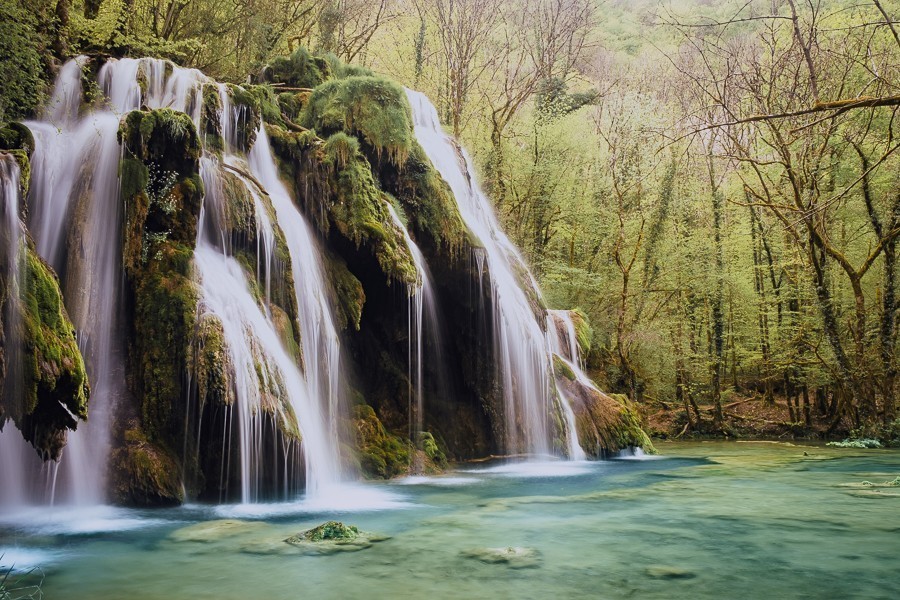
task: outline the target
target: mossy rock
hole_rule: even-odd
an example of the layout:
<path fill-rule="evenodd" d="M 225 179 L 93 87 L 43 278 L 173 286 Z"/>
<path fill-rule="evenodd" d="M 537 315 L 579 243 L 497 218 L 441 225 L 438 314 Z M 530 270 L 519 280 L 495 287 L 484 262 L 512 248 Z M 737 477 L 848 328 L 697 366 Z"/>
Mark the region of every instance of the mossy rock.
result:
<path fill-rule="evenodd" d="M 418 433 L 418 444 L 424 453 L 426 457 L 437 470 L 442 470 L 446 468 L 448 464 L 447 458 L 445 453 L 439 446 L 433 435 L 429 432 L 423 432 Z"/>
<path fill-rule="evenodd" d="M 76 341 L 74 328 L 65 310 L 58 281 L 54 272 L 37 254 L 29 238 L 25 250 L 25 285 L 20 302 L 13 298 L 8 301 L 17 302 L 16 310 L 21 314 L 20 329 L 11 339 L 21 339 L 22 349 L 3 348 L 5 352 L 21 352 L 22 388 L 21 393 L 14 393 L 14 405 L 3 404 L 3 416 L 14 421 L 26 440 L 31 443 L 42 458 L 58 460 L 65 444 L 67 430 L 76 429 L 79 421 L 87 418 L 90 391 L 84 361 Z"/>
<path fill-rule="evenodd" d="M 310 53 L 306 48 L 301 47 L 289 56 L 276 58 L 266 67 L 263 73 L 263 79 L 270 82 L 283 84 L 290 87 L 301 88 L 315 88 L 336 75 L 332 69 L 332 63 L 323 56 Z"/>
<path fill-rule="evenodd" d="M 403 283 L 409 284 L 417 282 L 418 274 L 411 252 L 406 243 L 403 232 L 399 231 L 392 218 L 388 208 L 389 198 L 380 190 L 373 177 L 368 163 L 364 157 L 358 155 L 337 171 L 336 179 L 337 197 L 330 207 L 331 220 L 343 236 L 360 246 L 364 244 L 371 249 L 384 273 L 390 278 Z"/>
<path fill-rule="evenodd" d="M 283 541 L 294 547 L 304 554 L 333 554 L 338 552 L 357 551 L 371 547 L 373 543 L 389 539 L 389 537 L 361 531 L 356 526 L 348 525 L 335 521 L 329 521 L 318 526 L 289 537 Z"/>
<path fill-rule="evenodd" d="M 435 247 L 443 248 L 451 257 L 457 255 L 464 246 L 467 239 L 467 230 L 459 211 L 457 203 L 448 185 L 433 166 L 418 143 L 414 139 L 407 159 L 399 169 L 394 170 L 382 169 L 380 173 L 382 185 L 394 195 L 410 217 L 412 230 L 431 237 Z"/>
<path fill-rule="evenodd" d="M 181 504 L 184 500 L 184 495 L 181 476 L 181 469 L 173 454 L 164 448 L 150 442 L 135 422 L 125 433 L 124 445 L 114 451 L 111 460 L 113 466 L 115 495 L 118 503 L 131 506 L 173 506 Z"/>
<path fill-rule="evenodd" d="M 564 359 L 559 356 L 554 354 L 553 357 L 554 373 L 559 377 L 563 377 L 571 382 L 575 382 L 577 378 L 574 372 L 570 366 Z"/>
<path fill-rule="evenodd" d="M 581 308 L 577 308 L 568 311 L 575 330 L 576 340 L 581 356 L 586 357 L 589 355 L 593 338 L 593 331 L 586 314 Z"/>
<path fill-rule="evenodd" d="M 655 454 L 656 450 L 641 426 L 641 420 L 636 406 L 624 395 L 608 395 L 594 387 L 561 375 L 558 370 L 556 380 L 559 388 L 570 402 L 574 413 L 579 443 L 587 455 L 597 458 L 602 458 L 629 448 L 641 447 L 648 454 Z"/>
<path fill-rule="evenodd" d="M 201 151 L 200 141 L 193 122 L 187 114 L 165 108 L 149 111 L 132 111 L 125 118 L 119 130 L 119 139 L 127 147 L 126 155 L 157 165 L 161 171 L 174 171 L 178 177 L 189 176 L 197 171 L 197 164 Z"/>
<path fill-rule="evenodd" d="M 353 407 L 353 418 L 356 434 L 356 449 L 362 474 L 369 478 L 377 478 L 388 479 L 408 472 L 411 460 L 411 450 L 408 443 L 387 431 L 371 407 L 364 404 Z"/>
<path fill-rule="evenodd" d="M 300 117 L 301 125 L 329 135 L 341 131 L 360 138 L 374 153 L 379 159 L 383 156 L 396 165 L 401 165 L 407 159 L 414 141 L 411 112 L 405 93 L 397 83 L 383 78 L 368 76 L 354 76 L 329 81 L 315 88 Z"/>
<path fill-rule="evenodd" d="M 352 540 L 358 538 L 360 533 L 356 526 L 348 525 L 335 521 L 328 521 L 328 522 L 290 537 L 285 540 L 289 543 L 294 543 L 299 540 L 316 542 L 326 540 Z"/>
<path fill-rule="evenodd" d="M 360 281 L 350 271 L 345 261 L 339 256 L 326 250 L 324 254 L 324 263 L 328 278 L 331 283 L 328 291 L 332 293 L 331 305 L 336 307 L 335 316 L 337 321 L 336 325 L 342 329 L 352 328 L 357 331 L 360 329 L 363 308 L 366 301 L 365 291 Z"/>

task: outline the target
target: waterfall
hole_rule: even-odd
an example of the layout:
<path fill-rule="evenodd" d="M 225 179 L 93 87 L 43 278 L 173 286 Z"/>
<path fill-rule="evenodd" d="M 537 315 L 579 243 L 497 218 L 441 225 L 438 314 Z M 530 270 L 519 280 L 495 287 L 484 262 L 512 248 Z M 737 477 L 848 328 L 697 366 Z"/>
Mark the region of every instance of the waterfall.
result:
<path fill-rule="evenodd" d="M 124 346 L 120 328 L 122 301 L 121 227 L 122 211 L 119 190 L 118 167 L 122 151 L 116 137 L 121 113 L 139 104 L 133 90 L 122 89 L 112 77 L 100 77 L 104 92 L 110 97 L 109 105 L 79 113 L 81 97 L 81 68 L 85 59 L 80 57 L 68 62 L 60 71 L 50 103 L 39 121 L 26 122 L 35 139 L 32 163 L 29 228 L 35 240 L 38 252 L 60 274 L 67 308 L 76 330 L 79 347 L 84 355 L 92 387 L 89 420 L 69 435 L 69 442 L 58 467 L 62 485 L 57 498 L 45 497 L 44 501 L 60 500 L 80 504 L 96 504 L 104 501 L 112 416 L 115 405 L 125 393 Z"/>
<path fill-rule="evenodd" d="M 578 348 L 575 328 L 569 311 L 559 310 L 548 310 L 547 321 L 547 339 L 551 351 L 571 369 L 579 382 L 596 390 L 595 385 L 584 372 L 584 362 Z M 558 385 L 557 391 L 567 427 L 567 448 L 569 457 L 576 460 L 586 460 L 586 454 L 578 441 L 576 422 L 572 401 Z"/>
<path fill-rule="evenodd" d="M 412 256 L 417 272 L 417 283 L 410 284 L 408 314 L 409 348 L 408 357 L 410 390 L 409 394 L 410 438 L 414 443 L 418 443 L 419 436 L 424 430 L 424 360 L 426 332 L 432 337 L 436 351 L 435 364 L 441 365 L 439 333 L 439 322 L 436 298 L 430 272 L 420 249 L 411 237 L 405 225 L 400 218 L 393 205 L 389 203 L 387 207 L 395 225 L 402 234 Z"/>
<path fill-rule="evenodd" d="M 552 365 L 541 323 L 536 313 L 540 312 L 538 288 L 517 249 L 502 231 L 488 199 L 475 180 L 471 158 L 441 128 L 436 109 L 423 94 L 407 89 L 407 95 L 413 112 L 415 135 L 428 157 L 452 190 L 462 219 L 483 245 L 483 255 L 476 254 L 480 270 L 485 266 L 491 285 L 494 330 L 493 335 L 504 402 L 507 451 L 547 454 L 551 447 L 550 419 L 554 406 L 552 384 Z"/>
<path fill-rule="evenodd" d="M 121 118 L 131 110 L 167 108 L 188 114 L 198 129 L 202 123 L 204 86 L 214 85 L 219 98 L 218 120 L 225 154 L 221 158 L 204 148 L 199 169 L 205 188 L 194 261 L 201 294 L 200 313 L 214 315 L 221 323 L 233 369 L 235 402 L 226 427 L 236 427 L 240 448 L 241 499 L 246 502 L 261 500 L 262 475 L 270 466 L 271 448 L 263 448 L 264 410 L 286 431 L 300 434 L 302 445 L 290 441 L 295 434 L 283 436 L 274 456 L 284 459 L 283 490 L 290 491 L 302 453 L 307 491 L 312 493 L 339 480 L 340 346 L 327 296 L 321 260 L 311 232 L 280 181 L 264 129 L 259 129 L 259 143 L 247 159 L 235 154 L 242 143 L 239 125 L 246 114 L 231 101 L 229 89 L 194 69 L 184 69 L 158 59 L 111 59 L 102 66 L 96 80 L 105 97 L 91 106 L 83 105 L 82 68 L 88 59 L 81 57 L 67 62 L 60 71 L 52 97 L 39 120 L 26 123 L 34 136 L 29 224 L 39 252 L 61 276 L 67 304 L 93 387 L 88 421 L 71 434 L 59 466 L 61 487 L 57 500 L 86 504 L 104 502 L 113 415 L 118 400 L 125 395 L 124 345 L 120 325 L 123 276 L 121 238 L 122 203 L 120 199 L 118 173 L 122 149 L 116 137 Z M 253 176 L 237 175 L 253 200 L 257 230 L 257 278 L 266 298 L 259 302 L 232 251 L 225 227 L 223 168 L 242 173 L 248 163 Z M 305 370 L 284 343 L 270 311 L 272 280 L 276 273 L 276 231 L 284 231 L 294 275 Z M 6 433 L 0 436 L 5 466 L 14 462 L 22 480 L 49 482 L 31 485 L 52 490 L 24 500 L 52 502 L 56 465 L 42 463 L 23 441 Z M 265 206 L 270 199 L 276 211 L 272 216 Z"/>
<path fill-rule="evenodd" d="M 279 224 L 284 232 L 290 256 L 300 323 L 302 352 L 305 365 L 305 375 L 311 397 L 325 403 L 321 420 L 326 423 L 330 438 L 335 444 L 338 439 L 338 426 L 341 413 L 340 390 L 340 343 L 326 290 L 327 286 L 320 255 L 307 222 L 295 205 L 285 186 L 280 180 L 265 128 L 261 124 L 249 156 L 249 165 L 254 176 L 266 190 L 274 208 Z M 330 451 L 333 473 L 338 474 L 338 455 L 335 448 Z"/>
<path fill-rule="evenodd" d="M 3 348 L 6 359 L 6 371 L 4 375 L 2 392 L 4 404 L 15 411 L 21 409 L 22 397 L 21 341 L 20 334 L 22 317 L 18 305 L 19 293 L 23 286 L 21 263 L 24 235 L 19 213 L 20 168 L 10 154 L 0 153 L 0 199 L 2 215 L 0 222 L 0 275 L 6 283 L 7 295 L 3 317 L 4 332 Z M 29 479 L 30 472 L 40 468 L 40 461 L 33 449 L 24 439 L 11 420 L 0 417 L 0 490 L 0 506 L 21 506 L 31 499 L 35 482 Z"/>

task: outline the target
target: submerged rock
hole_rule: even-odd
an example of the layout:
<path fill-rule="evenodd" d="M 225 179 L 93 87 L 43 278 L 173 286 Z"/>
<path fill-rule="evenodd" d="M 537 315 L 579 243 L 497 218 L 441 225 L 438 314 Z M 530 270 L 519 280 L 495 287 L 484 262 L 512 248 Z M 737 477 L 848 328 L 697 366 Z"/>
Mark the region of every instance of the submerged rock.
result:
<path fill-rule="evenodd" d="M 695 573 L 686 569 L 671 566 L 661 565 L 655 565 L 647 568 L 645 572 L 647 576 L 656 579 L 691 579 L 696 577 Z"/>
<path fill-rule="evenodd" d="M 174 531 L 168 537 L 169 541 L 179 542 L 212 543 L 236 536 L 258 531 L 270 527 L 264 523 L 231 519 L 221 519 L 193 524 Z"/>
<path fill-rule="evenodd" d="M 540 558 L 539 552 L 535 548 L 519 547 L 505 547 L 503 548 L 479 548 L 468 550 L 463 552 L 463 557 L 475 559 L 488 564 L 504 564 L 510 568 L 516 569 L 527 568 L 534 568 L 539 566 Z"/>

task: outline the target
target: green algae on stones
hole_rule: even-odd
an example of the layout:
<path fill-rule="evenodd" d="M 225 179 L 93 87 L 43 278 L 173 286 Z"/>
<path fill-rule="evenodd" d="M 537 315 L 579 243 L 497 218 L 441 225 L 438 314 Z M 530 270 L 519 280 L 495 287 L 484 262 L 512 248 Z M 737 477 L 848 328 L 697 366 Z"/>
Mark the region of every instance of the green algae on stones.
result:
<path fill-rule="evenodd" d="M 373 543 L 389 539 L 389 537 L 361 531 L 355 526 L 349 525 L 335 521 L 329 521 L 318 526 L 289 537 L 283 541 L 299 549 L 305 554 L 330 554 L 341 552 L 362 550 L 371 547 Z"/>
<path fill-rule="evenodd" d="M 300 540 L 316 542 L 326 540 L 352 540 L 358 538 L 360 533 L 356 526 L 349 526 L 337 521 L 328 521 L 328 522 L 291 537 L 286 540 L 289 544 Z"/>

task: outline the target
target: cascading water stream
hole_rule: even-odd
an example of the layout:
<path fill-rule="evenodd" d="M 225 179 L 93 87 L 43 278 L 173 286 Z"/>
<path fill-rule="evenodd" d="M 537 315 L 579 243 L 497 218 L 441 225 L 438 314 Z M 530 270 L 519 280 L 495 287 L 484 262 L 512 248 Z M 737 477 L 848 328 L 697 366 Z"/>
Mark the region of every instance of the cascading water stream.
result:
<path fill-rule="evenodd" d="M 305 366 L 305 375 L 311 398 L 325 403 L 324 407 L 320 406 L 321 420 L 326 423 L 329 437 L 336 446 L 339 437 L 338 424 L 341 413 L 340 390 L 340 343 L 326 290 L 326 285 L 320 254 L 308 225 L 280 179 L 265 129 L 261 124 L 248 158 L 251 171 L 256 179 L 265 189 L 274 207 L 278 222 L 284 232 L 290 256 L 300 323 L 302 352 Z M 339 456 L 336 447 L 329 451 L 334 477 L 339 476 Z"/>
<path fill-rule="evenodd" d="M 51 101 L 41 120 L 26 123 L 35 138 L 32 166 L 29 225 L 39 253 L 61 276 L 67 309 L 76 329 L 79 346 L 85 358 L 92 389 L 88 421 L 72 433 L 59 465 L 60 488 L 57 493 L 36 500 L 46 502 L 63 501 L 83 505 L 102 503 L 105 498 L 107 462 L 110 448 L 112 414 L 117 401 L 125 395 L 124 346 L 121 331 L 121 297 L 123 273 L 121 261 L 121 208 L 118 169 L 121 153 L 117 135 L 121 113 L 139 107 L 140 95 L 120 85 L 111 60 L 100 72 L 100 85 L 109 99 L 106 107 L 86 110 L 80 115 L 82 57 L 68 62 L 60 71 Z"/>
<path fill-rule="evenodd" d="M 0 267 L 7 290 L 3 320 L 4 329 L 3 347 L 6 363 L 2 393 L 5 406 L 15 413 L 22 410 L 22 394 L 21 385 L 23 374 L 21 366 L 22 341 L 18 333 L 21 329 L 21 315 L 17 303 L 22 285 L 21 253 L 24 246 L 24 234 L 19 212 L 20 168 L 11 155 L 0 153 L 0 209 L 2 216 L 0 223 Z M 34 481 L 29 481 L 29 474 L 40 468 L 40 461 L 33 449 L 25 441 L 11 420 L 0 419 L 0 483 L 0 506 L 20 506 L 29 501 Z"/>
<path fill-rule="evenodd" d="M 576 376 L 580 383 L 596 389 L 595 385 L 584 372 L 583 361 L 578 348 L 575 328 L 569 312 L 560 310 L 548 310 L 547 321 L 547 339 L 550 351 L 566 364 Z M 575 460 L 586 460 L 586 455 L 578 440 L 575 414 L 572 405 L 572 401 L 558 385 L 557 392 L 560 400 L 560 404 L 567 427 L 567 444 L 568 456 Z"/>
<path fill-rule="evenodd" d="M 474 178 L 474 169 L 468 156 L 441 128 L 436 109 L 423 94 L 407 89 L 407 96 L 412 107 L 416 137 L 428 157 L 452 190 L 463 221 L 478 238 L 483 246 L 483 257 L 475 254 L 480 266 L 485 263 L 490 280 L 493 303 L 494 340 L 503 392 L 506 429 L 506 451 L 548 454 L 551 446 L 549 421 L 553 411 L 552 366 L 543 330 L 536 314 L 539 293 L 537 286 L 516 248 L 502 231 L 492 210 L 489 200 L 479 188 Z M 533 302 L 529 300 L 528 292 L 534 295 Z"/>
<path fill-rule="evenodd" d="M 388 209 L 396 227 L 400 230 L 411 253 L 417 272 L 417 283 L 410 285 L 409 293 L 408 324 L 410 343 L 410 350 L 408 354 L 410 388 L 410 405 L 415 401 L 415 406 L 410 406 L 410 438 L 414 443 L 418 443 L 419 435 L 424 429 L 424 356 L 426 330 L 435 340 L 435 346 L 439 347 L 438 339 L 439 325 L 436 299 L 429 269 L 421 250 L 411 237 L 406 227 L 392 205 L 388 204 Z"/>
<path fill-rule="evenodd" d="M 307 496 L 314 496 L 340 480 L 340 458 L 337 432 L 338 412 L 339 345 L 325 294 L 318 254 L 305 223 L 277 175 L 277 169 L 263 129 L 257 131 L 257 141 L 248 159 L 253 178 L 248 178 L 242 159 L 229 152 L 238 146 L 236 123 L 241 115 L 233 108 L 225 86 L 218 85 L 220 104 L 219 119 L 225 150 L 223 164 L 206 152 L 201 160 L 201 176 L 206 188 L 194 260 L 201 282 L 201 309 L 216 316 L 222 323 L 226 342 L 234 370 L 241 464 L 241 500 L 245 503 L 259 501 L 262 449 L 261 411 L 265 397 L 275 386 L 277 399 L 285 399 L 294 413 L 278 415 L 283 420 L 295 419 L 303 438 L 302 447 L 305 460 Z M 254 299 L 237 261 L 229 256 L 230 248 L 225 242 L 223 172 L 226 168 L 232 171 L 253 199 L 257 229 L 258 278 L 263 281 L 266 295 L 263 310 Z M 306 361 L 306 373 L 301 373 L 297 360 L 285 349 L 269 310 L 275 247 L 274 225 L 260 197 L 264 192 L 272 202 L 279 227 L 284 231 L 295 279 L 303 356 Z M 264 363 L 271 371 L 269 381 L 261 380 L 254 367 Z"/>

